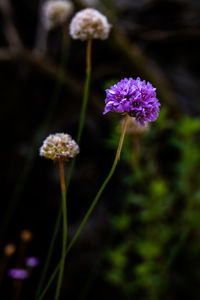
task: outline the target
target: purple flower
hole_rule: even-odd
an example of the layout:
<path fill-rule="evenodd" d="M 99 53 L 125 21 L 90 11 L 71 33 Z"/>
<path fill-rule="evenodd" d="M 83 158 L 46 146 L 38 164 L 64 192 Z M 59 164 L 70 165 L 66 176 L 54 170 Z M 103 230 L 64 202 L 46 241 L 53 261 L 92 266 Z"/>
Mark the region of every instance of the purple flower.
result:
<path fill-rule="evenodd" d="M 142 81 L 139 77 L 135 80 L 131 78 L 127 79 L 127 78 L 123 79 L 119 82 L 113 86 L 106 90 L 106 97 L 105 101 L 106 103 L 105 108 L 103 114 L 110 112 L 108 111 L 113 111 L 121 113 L 128 113 L 130 116 L 135 117 L 135 121 L 138 122 L 144 126 L 144 121 L 152 122 L 156 120 L 158 116 L 160 103 L 156 97 L 156 89 L 148 82 Z"/>
<path fill-rule="evenodd" d="M 39 262 L 39 259 L 36 257 L 27 257 L 26 260 L 26 265 L 29 267 L 34 267 L 38 266 Z"/>
<path fill-rule="evenodd" d="M 14 279 L 19 279 L 24 280 L 28 278 L 29 276 L 28 272 L 26 270 L 22 269 L 13 268 L 13 269 L 8 270 L 8 276 Z"/>

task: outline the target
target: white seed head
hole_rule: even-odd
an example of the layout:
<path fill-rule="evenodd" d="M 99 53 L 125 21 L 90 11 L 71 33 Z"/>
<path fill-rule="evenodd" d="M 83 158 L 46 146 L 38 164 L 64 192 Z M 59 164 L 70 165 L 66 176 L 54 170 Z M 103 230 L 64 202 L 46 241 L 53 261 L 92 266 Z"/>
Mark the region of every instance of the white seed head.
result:
<path fill-rule="evenodd" d="M 101 40 L 107 39 L 111 28 L 111 26 L 108 22 L 107 18 L 105 16 L 95 9 L 91 8 L 86 8 L 76 13 L 72 20 L 70 24 L 70 34 L 73 39 L 79 39 L 83 41 L 85 40 L 92 39 L 103 39 Z"/>
<path fill-rule="evenodd" d="M 60 160 L 67 161 L 75 156 L 79 153 L 79 147 L 75 141 L 73 140 L 69 134 L 59 133 L 55 133 L 57 134 L 50 135 L 45 139 L 41 148 L 40 149 L 40 155 L 48 159 L 50 159 L 54 161 L 58 161 Z"/>
<path fill-rule="evenodd" d="M 145 133 L 149 130 L 149 122 L 144 121 L 144 126 L 142 126 L 138 121 L 136 124 L 135 119 L 136 118 L 130 117 L 128 120 L 126 131 L 127 134 L 132 135 L 139 135 L 139 136 L 144 134 Z M 122 126 L 123 126 L 124 120 L 123 118 L 122 122 Z"/>
<path fill-rule="evenodd" d="M 43 23 L 46 29 L 48 29 L 48 30 L 60 25 L 66 22 L 66 21 L 73 11 L 73 5 L 71 2 L 64 0 L 49 0 L 44 3 L 42 10 L 42 17 Z"/>

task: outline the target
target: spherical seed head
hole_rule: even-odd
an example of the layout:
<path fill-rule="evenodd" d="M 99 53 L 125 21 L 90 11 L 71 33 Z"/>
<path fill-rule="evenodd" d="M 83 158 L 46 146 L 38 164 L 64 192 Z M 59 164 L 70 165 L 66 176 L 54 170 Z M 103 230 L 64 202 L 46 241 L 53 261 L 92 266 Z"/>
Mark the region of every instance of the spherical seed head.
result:
<path fill-rule="evenodd" d="M 9 244 L 5 246 L 4 249 L 4 254 L 7 256 L 11 256 L 15 253 L 16 249 L 16 246 L 13 244 Z"/>
<path fill-rule="evenodd" d="M 135 118 L 131 117 L 128 120 L 127 124 L 126 133 L 130 135 L 134 135 L 141 136 L 146 133 L 149 129 L 149 122 L 144 121 L 144 126 L 142 126 L 139 122 L 135 122 Z M 125 119 L 123 119 L 122 122 L 122 126 L 123 126 Z"/>
<path fill-rule="evenodd" d="M 46 157 L 44 158 L 50 159 L 54 161 L 60 161 L 58 160 L 67 161 L 71 158 L 75 157 L 79 152 L 79 147 L 75 141 L 73 140 L 69 134 L 59 133 L 55 133 L 57 134 L 50 135 L 45 139 L 41 148 L 40 149 L 40 155 Z"/>
<path fill-rule="evenodd" d="M 99 39 L 103 40 L 108 38 L 111 27 L 111 26 L 108 22 L 106 17 L 98 11 L 96 9 L 90 8 L 86 8 L 76 13 L 72 20 L 70 24 L 70 34 L 73 39 L 79 39 L 83 41 L 85 40 L 94 39 Z"/>
<path fill-rule="evenodd" d="M 66 22 L 66 21 L 69 17 L 73 11 L 73 5 L 71 2 L 64 0 L 51 0 L 45 2 L 42 9 L 42 18 L 44 26 L 49 30 L 50 29 L 60 25 Z"/>
<path fill-rule="evenodd" d="M 106 90 L 106 97 L 105 101 L 106 103 L 104 111 L 104 115 L 110 111 L 113 111 L 121 113 L 128 113 L 130 116 L 135 117 L 135 123 L 139 122 L 144 127 L 144 121 L 152 122 L 156 120 L 158 116 L 160 103 L 156 96 L 156 89 L 148 82 L 142 81 L 139 77 L 135 80 L 131 78 L 127 79 L 127 78 L 123 79 L 119 82 L 113 86 Z"/>
<path fill-rule="evenodd" d="M 30 232 L 32 231 L 27 230 L 23 230 L 21 233 L 21 235 L 20 235 L 22 240 L 25 242 L 28 242 L 32 240 L 33 236 L 34 235 Z"/>

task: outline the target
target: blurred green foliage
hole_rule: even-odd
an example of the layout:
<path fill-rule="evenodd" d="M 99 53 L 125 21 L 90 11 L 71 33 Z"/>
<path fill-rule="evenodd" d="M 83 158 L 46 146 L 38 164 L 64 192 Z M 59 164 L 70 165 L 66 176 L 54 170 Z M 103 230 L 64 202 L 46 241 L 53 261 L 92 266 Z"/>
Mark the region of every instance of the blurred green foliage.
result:
<path fill-rule="evenodd" d="M 151 126 L 148 132 L 138 140 L 139 144 L 139 153 L 137 160 L 133 159 L 135 154 L 133 139 L 137 138 L 132 135 L 127 136 L 125 141 L 121 160 L 127 165 L 128 174 L 123 175 L 124 194 L 118 214 L 110 216 L 112 236 L 104 252 L 105 266 L 102 277 L 110 284 L 119 287 L 125 300 L 137 296 L 137 299 L 171 299 L 166 296 L 181 291 L 177 299 L 182 295 L 191 293 L 184 284 L 180 289 L 180 282 L 188 281 L 188 287 L 192 285 L 189 281 L 197 281 L 200 277 L 200 273 L 197 265 L 195 270 L 190 268 L 191 260 L 199 260 L 200 254 L 200 245 L 198 241 L 200 234 L 200 154 L 199 147 L 200 119 L 184 116 L 177 121 L 170 120 L 166 108 L 162 108 L 157 122 Z M 113 128 L 111 136 L 108 142 L 109 147 L 116 149 L 118 141 L 120 128 L 117 124 Z M 196 299 L 196 293 L 189 299 Z M 181 272 L 182 266 L 184 263 L 184 272 Z"/>

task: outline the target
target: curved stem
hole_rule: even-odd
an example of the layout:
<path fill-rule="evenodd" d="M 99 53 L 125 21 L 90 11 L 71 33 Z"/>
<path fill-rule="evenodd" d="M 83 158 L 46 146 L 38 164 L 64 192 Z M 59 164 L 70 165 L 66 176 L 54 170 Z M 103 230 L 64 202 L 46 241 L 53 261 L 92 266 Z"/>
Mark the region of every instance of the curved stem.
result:
<path fill-rule="evenodd" d="M 85 224 L 93 210 L 97 203 L 100 197 L 108 183 L 112 176 L 116 168 L 120 155 L 123 143 L 126 130 L 127 124 L 129 117 L 127 113 L 126 117 L 122 130 L 120 139 L 118 147 L 114 161 L 110 171 L 108 175 L 101 186 L 94 199 L 84 217 L 79 227 L 70 243 L 65 251 L 65 256 L 66 256 L 76 241 L 82 230 Z M 60 261 L 51 276 L 45 288 L 42 293 L 38 299 L 38 300 L 42 300 L 44 297 L 49 288 L 57 273 L 60 267 L 62 262 Z"/>
<path fill-rule="evenodd" d="M 92 40 L 88 40 L 87 42 L 86 51 L 86 75 L 84 89 L 83 99 L 80 116 L 78 131 L 76 140 L 79 145 L 80 143 L 81 137 L 83 129 L 85 118 L 85 116 L 87 105 L 89 94 L 89 89 L 91 73 L 91 58 L 92 44 Z M 47 259 L 47 263 L 45 266 L 43 279 L 39 286 L 39 288 L 36 294 L 37 299 L 41 291 L 41 289 L 43 285 L 45 277 L 48 267 L 49 263 L 53 250 L 57 234 L 58 231 L 61 218 L 61 209 L 58 215 L 55 227 L 53 234 L 53 237 L 51 243 L 49 252 L 50 252 Z M 67 178 L 67 186 L 69 190 L 69 186 L 71 179 L 76 160 L 76 156 L 71 162 Z"/>
<path fill-rule="evenodd" d="M 43 130 L 42 135 L 45 132 L 52 117 L 54 111 L 62 90 L 62 86 L 64 81 L 65 69 L 68 59 L 69 55 L 70 41 L 67 37 L 67 34 L 65 34 L 65 28 L 63 28 L 63 33 L 62 54 L 60 63 L 58 78 L 54 90 L 52 98 L 52 102 L 50 106 L 44 123 Z M 45 279 L 48 269 L 51 258 L 53 252 L 54 246 L 59 228 L 60 223 L 61 221 L 62 209 L 60 209 L 58 215 L 52 236 L 51 242 L 49 248 L 45 262 L 36 292 L 35 296 L 35 300 L 37 299 L 41 292 Z M 68 180 L 69 178 L 68 183 L 70 181 L 70 177 L 68 173 Z"/>
<path fill-rule="evenodd" d="M 62 160 L 59 160 L 59 165 L 60 181 L 61 185 L 62 201 L 63 222 L 63 233 L 62 248 L 62 252 L 60 266 L 60 270 L 59 272 L 57 285 L 56 289 L 55 300 L 57 300 L 59 299 L 62 281 L 64 269 L 65 261 L 65 252 L 67 241 L 67 214 L 66 195 L 65 177 L 64 174 L 64 165 Z"/>

